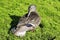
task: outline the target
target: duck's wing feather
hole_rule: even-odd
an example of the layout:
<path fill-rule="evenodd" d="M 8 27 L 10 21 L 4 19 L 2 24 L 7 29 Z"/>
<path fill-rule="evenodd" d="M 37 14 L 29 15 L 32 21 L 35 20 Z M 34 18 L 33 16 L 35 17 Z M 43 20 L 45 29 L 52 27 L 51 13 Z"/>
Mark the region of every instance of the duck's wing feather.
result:
<path fill-rule="evenodd" d="M 28 19 L 30 24 L 35 25 L 34 27 L 39 25 L 41 20 L 39 15 L 35 12 L 31 12 L 31 14 L 30 14 Z"/>
<path fill-rule="evenodd" d="M 17 25 L 18 26 L 25 24 L 28 22 L 27 17 L 24 15 L 25 16 L 21 17 Z"/>

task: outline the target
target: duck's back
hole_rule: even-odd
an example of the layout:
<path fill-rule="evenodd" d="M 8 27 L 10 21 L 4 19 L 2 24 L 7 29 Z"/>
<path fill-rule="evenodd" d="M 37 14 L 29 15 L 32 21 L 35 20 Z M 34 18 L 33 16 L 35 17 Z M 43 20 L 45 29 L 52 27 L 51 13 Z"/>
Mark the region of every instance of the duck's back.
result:
<path fill-rule="evenodd" d="M 31 12 L 29 16 L 30 19 L 35 19 L 39 18 L 39 15 L 35 12 Z"/>
<path fill-rule="evenodd" d="M 35 12 L 31 12 L 28 19 L 29 21 L 29 23 L 31 23 L 35 25 L 36 26 L 40 24 L 40 19 L 39 15 Z"/>

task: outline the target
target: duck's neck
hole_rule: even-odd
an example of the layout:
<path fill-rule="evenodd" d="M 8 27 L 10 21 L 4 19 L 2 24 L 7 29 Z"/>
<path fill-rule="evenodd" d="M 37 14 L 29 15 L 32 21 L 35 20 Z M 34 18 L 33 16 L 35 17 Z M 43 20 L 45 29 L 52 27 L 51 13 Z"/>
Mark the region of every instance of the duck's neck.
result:
<path fill-rule="evenodd" d="M 37 12 L 35 11 L 29 11 L 28 14 L 28 18 L 31 13 L 32 12 Z"/>
<path fill-rule="evenodd" d="M 28 12 L 28 18 L 29 16 L 31 12 Z"/>

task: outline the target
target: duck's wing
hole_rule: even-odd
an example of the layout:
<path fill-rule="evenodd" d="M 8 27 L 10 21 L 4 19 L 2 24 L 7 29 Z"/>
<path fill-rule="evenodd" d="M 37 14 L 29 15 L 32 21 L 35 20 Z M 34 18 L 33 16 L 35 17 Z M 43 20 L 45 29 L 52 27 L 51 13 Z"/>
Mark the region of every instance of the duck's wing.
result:
<path fill-rule="evenodd" d="M 21 17 L 17 25 L 18 26 L 25 24 L 28 22 L 27 17 L 24 15 L 25 16 Z"/>
<path fill-rule="evenodd" d="M 28 21 L 29 19 L 29 24 L 33 25 L 35 27 L 39 25 L 41 20 L 39 16 L 36 12 L 32 12 L 29 16 Z"/>

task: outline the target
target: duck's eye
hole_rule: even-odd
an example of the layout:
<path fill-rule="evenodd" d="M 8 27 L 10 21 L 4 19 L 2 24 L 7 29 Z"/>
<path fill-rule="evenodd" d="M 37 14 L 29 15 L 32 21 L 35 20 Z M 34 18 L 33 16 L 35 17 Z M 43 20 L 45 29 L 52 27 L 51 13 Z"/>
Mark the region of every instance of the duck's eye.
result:
<path fill-rule="evenodd" d="M 27 27 L 31 27 L 33 25 L 30 24 L 26 24 Z"/>

